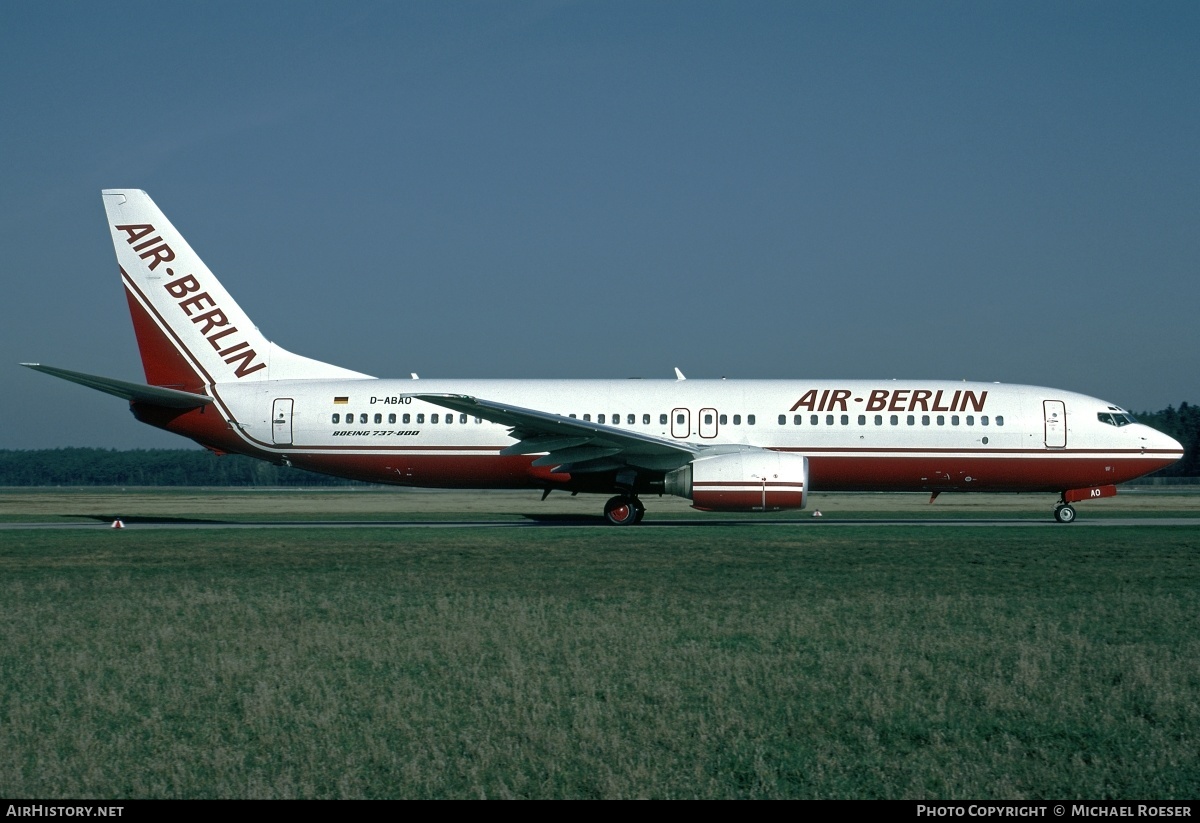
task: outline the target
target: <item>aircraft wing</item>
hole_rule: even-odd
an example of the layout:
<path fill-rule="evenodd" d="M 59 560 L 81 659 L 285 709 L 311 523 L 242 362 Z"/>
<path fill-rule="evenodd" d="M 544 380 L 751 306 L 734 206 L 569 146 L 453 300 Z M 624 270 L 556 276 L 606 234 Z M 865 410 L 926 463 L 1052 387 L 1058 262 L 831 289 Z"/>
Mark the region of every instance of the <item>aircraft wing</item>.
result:
<path fill-rule="evenodd" d="M 189 409 L 206 405 L 214 402 L 211 397 L 178 390 L 124 381 L 57 368 L 34 363 L 22 363 L 23 366 L 72 382 L 131 401 L 136 401 L 171 408 Z"/>
<path fill-rule="evenodd" d="M 700 446 L 582 420 L 463 395 L 447 394 L 413 394 L 419 400 L 510 427 L 510 436 L 521 441 L 502 450 L 500 455 L 520 455 L 546 453 L 532 462 L 536 466 L 550 465 L 555 472 L 585 473 L 617 470 L 628 467 L 653 471 L 670 471 L 691 462 L 702 450 Z"/>

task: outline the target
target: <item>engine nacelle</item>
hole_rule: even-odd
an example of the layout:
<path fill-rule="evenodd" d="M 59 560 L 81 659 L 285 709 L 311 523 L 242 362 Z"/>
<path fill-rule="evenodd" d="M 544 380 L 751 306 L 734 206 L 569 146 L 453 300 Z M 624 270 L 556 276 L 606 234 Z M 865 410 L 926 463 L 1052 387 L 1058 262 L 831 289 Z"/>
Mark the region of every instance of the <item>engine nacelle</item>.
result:
<path fill-rule="evenodd" d="M 699 458 L 688 465 L 666 474 L 664 488 L 667 493 L 691 499 L 694 508 L 707 511 L 731 511 L 746 512 L 805 508 L 808 488 L 808 459 L 800 455 L 757 449 Z"/>

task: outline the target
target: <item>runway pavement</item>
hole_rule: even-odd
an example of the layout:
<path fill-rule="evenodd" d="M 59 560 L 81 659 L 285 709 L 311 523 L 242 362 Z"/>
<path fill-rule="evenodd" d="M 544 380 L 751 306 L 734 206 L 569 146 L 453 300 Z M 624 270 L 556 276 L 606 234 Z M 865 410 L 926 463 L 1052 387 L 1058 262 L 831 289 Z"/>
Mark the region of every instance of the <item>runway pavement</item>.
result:
<path fill-rule="evenodd" d="M 1067 525 L 1044 517 L 1023 519 L 973 518 L 969 519 L 865 518 L 848 519 L 803 517 L 783 520 L 723 519 L 702 518 L 646 520 L 637 528 L 720 527 L 782 527 L 815 529 L 849 527 L 867 528 L 884 526 L 1021 528 L 1046 527 L 1065 529 L 1100 527 L 1158 527 L 1169 526 L 1200 527 L 1200 518 L 1174 517 L 1149 517 L 1081 519 Z M 380 528 L 413 529 L 544 528 L 592 528 L 615 529 L 600 517 L 534 517 L 524 520 L 486 520 L 442 521 L 419 520 L 303 521 L 286 520 L 248 522 L 174 519 L 134 518 L 122 520 L 125 530 L 283 529 L 304 529 L 321 528 L 344 529 Z M 90 520 L 86 522 L 16 522 L 0 523 L 0 530 L 112 530 L 112 523 Z"/>

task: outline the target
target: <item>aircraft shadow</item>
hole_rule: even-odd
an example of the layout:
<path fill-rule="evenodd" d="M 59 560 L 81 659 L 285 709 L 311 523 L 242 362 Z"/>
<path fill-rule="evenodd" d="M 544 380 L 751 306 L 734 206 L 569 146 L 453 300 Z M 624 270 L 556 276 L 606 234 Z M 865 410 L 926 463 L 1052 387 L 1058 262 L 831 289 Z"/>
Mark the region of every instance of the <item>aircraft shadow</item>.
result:
<path fill-rule="evenodd" d="M 182 517 L 160 516 L 129 516 L 100 514 L 78 515 L 71 514 L 62 516 L 95 520 L 108 523 L 119 519 L 126 524 L 176 524 L 180 525 L 195 524 L 218 524 L 229 523 L 234 521 Z"/>

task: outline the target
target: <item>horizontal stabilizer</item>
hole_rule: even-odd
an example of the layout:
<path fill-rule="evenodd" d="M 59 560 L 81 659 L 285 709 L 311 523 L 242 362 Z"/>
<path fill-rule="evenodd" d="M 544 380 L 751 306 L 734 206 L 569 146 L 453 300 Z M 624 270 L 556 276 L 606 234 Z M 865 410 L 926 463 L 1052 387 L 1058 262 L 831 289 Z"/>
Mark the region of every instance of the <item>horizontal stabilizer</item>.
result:
<path fill-rule="evenodd" d="M 185 409 L 201 407 L 214 401 L 208 396 L 167 388 L 152 386 L 81 373 L 34 363 L 22 363 L 23 366 L 72 382 L 134 402 L 142 402 L 163 407 Z"/>

